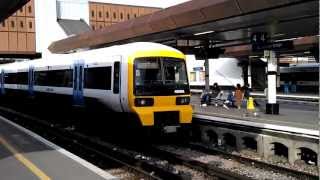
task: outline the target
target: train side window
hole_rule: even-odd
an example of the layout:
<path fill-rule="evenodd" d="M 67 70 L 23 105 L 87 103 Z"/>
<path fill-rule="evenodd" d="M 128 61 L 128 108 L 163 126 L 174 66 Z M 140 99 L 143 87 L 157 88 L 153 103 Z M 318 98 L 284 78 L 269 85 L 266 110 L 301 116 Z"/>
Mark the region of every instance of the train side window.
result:
<path fill-rule="evenodd" d="M 108 67 L 99 67 L 89 68 L 85 68 L 85 79 L 84 88 L 93 89 L 111 90 L 111 68 L 110 66 Z"/>
<path fill-rule="evenodd" d="M 17 73 L 6 73 L 5 76 L 5 84 L 17 84 Z"/>
<path fill-rule="evenodd" d="M 118 94 L 119 93 L 120 79 L 120 62 L 115 62 L 114 65 L 114 72 L 113 76 L 114 74 L 113 88 L 113 92 L 114 94 Z"/>
<path fill-rule="evenodd" d="M 66 87 L 72 87 L 72 79 L 73 77 L 71 68 L 66 70 L 61 70 L 43 71 L 36 71 L 35 74 L 35 85 L 44 86 Z"/>
<path fill-rule="evenodd" d="M 18 72 L 16 75 L 17 79 L 16 80 L 16 84 L 20 84 L 27 85 L 28 83 L 28 72 Z"/>

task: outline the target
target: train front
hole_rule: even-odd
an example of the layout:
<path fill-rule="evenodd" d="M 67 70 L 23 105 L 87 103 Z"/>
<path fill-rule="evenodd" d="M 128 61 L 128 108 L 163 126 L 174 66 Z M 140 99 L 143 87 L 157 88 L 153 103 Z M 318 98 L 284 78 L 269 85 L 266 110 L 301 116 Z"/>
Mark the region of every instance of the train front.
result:
<path fill-rule="evenodd" d="M 190 104 L 190 91 L 185 60 L 185 56 L 181 52 L 168 50 L 166 51 L 153 51 L 138 53 L 133 57 L 131 59 L 131 68 L 129 68 L 129 103 L 131 110 L 137 114 L 143 127 L 152 127 L 149 129 L 159 129 L 166 133 L 176 132 L 180 129 L 188 129 L 192 121 L 192 108 Z"/>

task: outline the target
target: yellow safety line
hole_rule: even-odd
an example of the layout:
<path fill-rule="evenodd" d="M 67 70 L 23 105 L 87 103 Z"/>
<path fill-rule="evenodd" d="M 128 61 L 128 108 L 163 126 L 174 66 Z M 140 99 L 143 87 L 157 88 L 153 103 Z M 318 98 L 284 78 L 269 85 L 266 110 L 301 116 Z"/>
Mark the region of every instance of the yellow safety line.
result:
<path fill-rule="evenodd" d="M 30 170 L 31 172 L 37 176 L 38 176 L 39 179 L 44 180 L 48 180 L 52 179 L 50 178 L 42 171 L 39 168 L 26 158 L 9 144 L 6 140 L 1 137 L 0 138 L 0 143 L 4 145 L 14 156 L 14 157 Z"/>

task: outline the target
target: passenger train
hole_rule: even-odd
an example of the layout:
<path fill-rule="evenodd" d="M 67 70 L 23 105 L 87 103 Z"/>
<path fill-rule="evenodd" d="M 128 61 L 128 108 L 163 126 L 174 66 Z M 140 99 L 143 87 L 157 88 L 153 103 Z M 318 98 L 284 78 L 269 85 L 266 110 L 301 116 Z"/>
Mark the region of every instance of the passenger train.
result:
<path fill-rule="evenodd" d="M 35 97 L 39 94 L 68 96 L 74 104 L 86 106 L 89 100 L 93 99 L 113 111 L 134 114 L 138 117 L 139 124 L 143 127 L 155 127 L 160 128 L 168 132 L 176 132 L 181 126 L 190 125 L 192 118 L 192 108 L 190 104 L 190 91 L 185 60 L 185 55 L 176 49 L 161 44 L 142 42 L 133 43 L 86 51 L 69 54 L 56 54 L 47 59 L 29 61 L 0 65 L 1 77 L 0 75 L 1 94 L 5 94 L 11 91 L 23 92 Z"/>

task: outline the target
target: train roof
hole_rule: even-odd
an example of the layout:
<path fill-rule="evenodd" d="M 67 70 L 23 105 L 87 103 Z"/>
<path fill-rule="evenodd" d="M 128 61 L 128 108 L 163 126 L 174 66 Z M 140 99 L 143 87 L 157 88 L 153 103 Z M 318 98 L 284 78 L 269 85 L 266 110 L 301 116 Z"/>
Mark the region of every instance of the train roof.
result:
<path fill-rule="evenodd" d="M 142 50 L 147 51 L 157 50 L 161 50 L 174 51 L 178 53 L 182 53 L 176 49 L 168 46 L 156 43 L 148 42 L 137 42 L 121 45 L 117 45 L 109 47 L 97 49 L 78 52 L 70 54 L 51 54 L 48 58 L 44 59 L 34 60 L 30 61 L 18 62 L 7 64 L 0 65 L 0 69 L 4 69 L 9 71 L 12 70 L 19 70 L 28 69 L 29 66 L 37 67 L 56 66 L 68 66 L 73 65 L 76 60 L 88 60 L 94 62 L 98 62 L 103 61 L 101 57 L 110 57 L 120 55 L 124 56 L 128 56 Z"/>
<path fill-rule="evenodd" d="M 294 65 L 287 67 L 280 67 L 280 72 L 283 73 L 287 73 L 304 72 L 318 72 L 319 70 L 319 63 L 310 63 L 306 64 L 300 64 Z"/>

